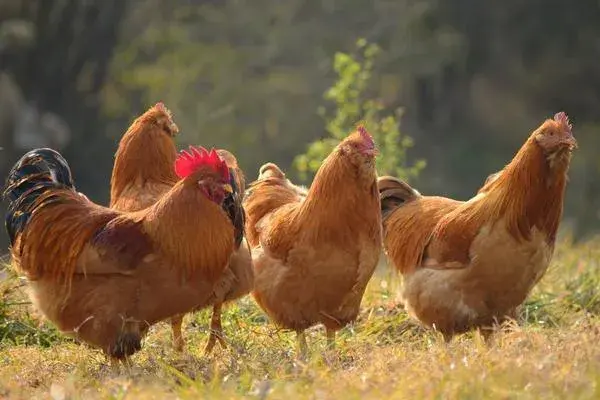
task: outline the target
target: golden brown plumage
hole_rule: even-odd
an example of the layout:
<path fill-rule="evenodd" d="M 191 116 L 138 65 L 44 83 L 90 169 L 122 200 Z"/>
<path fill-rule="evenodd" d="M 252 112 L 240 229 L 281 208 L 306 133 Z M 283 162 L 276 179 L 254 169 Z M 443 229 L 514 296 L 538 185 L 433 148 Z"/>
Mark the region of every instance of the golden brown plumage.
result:
<path fill-rule="evenodd" d="M 122 211 L 134 211 L 143 209 L 153 204 L 178 181 L 172 166 L 178 154 L 172 138 L 178 133 L 178 127 L 173 121 L 171 113 L 162 103 L 158 103 L 135 120 L 121 139 L 116 155 L 111 180 L 111 192 L 110 207 Z"/>
<path fill-rule="evenodd" d="M 135 121 L 122 138 L 116 155 L 111 182 L 111 208 L 130 212 L 142 210 L 156 203 L 178 181 L 172 165 L 177 155 L 173 137 L 179 132 L 170 112 L 162 103 L 158 103 Z M 253 274 L 248 247 L 236 243 L 236 252 L 232 257 L 232 264 L 215 287 L 213 295 L 209 300 L 214 303 L 210 337 L 207 346 L 207 351 L 211 350 L 217 337 L 223 345 L 220 317 L 221 303 L 234 300 L 250 292 L 253 284 Z M 220 149 L 218 153 L 221 157 L 234 172 L 233 176 L 239 189 L 237 193 L 243 195 L 245 184 L 243 174 L 238 166 L 236 158 L 230 152 Z M 184 344 L 182 333 L 182 324 L 183 314 L 172 317 L 173 344 L 176 350 L 182 351 Z M 236 236 L 243 235 L 243 222 L 236 223 Z M 213 303 L 202 304 L 199 308 L 203 308 Z M 238 232 L 240 224 L 242 232 Z M 203 249 L 198 249 L 200 254 Z"/>
<path fill-rule="evenodd" d="M 277 324 L 298 332 L 302 353 L 305 349 L 304 330 L 318 323 L 324 324 L 331 342 L 336 331 L 356 318 L 364 291 L 378 261 L 381 243 L 381 219 L 379 211 L 380 202 L 377 192 L 374 154 L 376 149 L 369 134 L 361 127 L 338 145 L 323 163 L 307 193 L 291 184 L 275 164 L 267 164 L 261 168 L 259 179 L 250 186 L 244 205 L 248 215 L 247 224 L 248 240 L 252 247 L 255 267 L 255 287 L 253 294 L 257 302 Z"/>
<path fill-rule="evenodd" d="M 258 222 L 269 213 L 287 204 L 291 204 L 300 202 L 304 200 L 306 196 L 306 192 L 291 183 L 285 176 L 278 166 L 272 163 L 267 163 L 260 168 L 258 180 L 252 184 L 247 196 L 251 195 L 254 201 L 244 201 L 244 207 L 247 213 L 246 228 L 246 233 L 249 244 L 253 248 L 259 245 Z"/>
<path fill-rule="evenodd" d="M 380 191 L 384 206 L 384 243 L 387 254 L 395 266 L 404 276 L 404 299 L 409 312 L 428 326 L 434 326 L 448 337 L 475 327 L 485 327 L 512 315 L 546 270 L 550 261 L 562 212 L 564 195 L 571 152 L 576 145 L 566 114 L 558 113 L 553 120 L 546 120 L 529 138 L 509 164 L 500 172 L 490 175 L 476 196 L 465 202 L 438 197 L 429 197 L 405 190 L 406 184 L 388 177 L 380 179 Z"/>
<path fill-rule="evenodd" d="M 26 154 L 15 166 L 9 176 L 6 196 L 11 200 L 7 218 L 7 228 L 13 244 L 11 252 L 15 266 L 29 279 L 33 301 L 46 317 L 56 324 L 61 331 L 72 334 L 90 345 L 101 348 L 112 358 L 125 358 L 140 349 L 142 336 L 152 324 L 177 314 L 188 312 L 202 304 L 209 304 L 215 285 L 223 274 L 234 248 L 233 225 L 221 205 L 229 185 L 229 177 L 206 163 L 193 166 L 197 170 L 184 177 L 153 206 L 137 212 L 126 213 L 96 205 L 74 191 L 67 164 L 59 154 L 48 149 L 39 149 Z"/>
<path fill-rule="evenodd" d="M 210 325 L 210 336 L 205 348 L 205 354 L 209 354 L 218 340 L 222 347 L 226 347 L 221 321 L 222 306 L 226 303 L 240 298 L 250 293 L 254 285 L 254 274 L 250 252 L 248 244 L 244 239 L 244 229 L 245 217 L 242 202 L 245 189 L 245 179 L 234 155 L 225 149 L 218 149 L 217 153 L 226 162 L 232 173 L 234 192 L 225 202 L 229 202 L 225 207 L 234 226 L 235 244 L 235 250 L 230 259 L 229 265 L 224 272 L 222 277 L 214 287 L 211 302 L 213 309 Z M 175 349 L 182 351 L 184 343 L 181 330 L 183 315 L 178 315 L 171 319 Z"/>

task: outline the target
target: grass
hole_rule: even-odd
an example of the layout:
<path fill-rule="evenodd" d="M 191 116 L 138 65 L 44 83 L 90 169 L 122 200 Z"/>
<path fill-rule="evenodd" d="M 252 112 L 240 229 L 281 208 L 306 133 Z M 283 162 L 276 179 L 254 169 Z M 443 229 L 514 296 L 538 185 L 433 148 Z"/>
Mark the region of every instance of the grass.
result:
<path fill-rule="evenodd" d="M 395 299 L 401 281 L 383 267 L 370 283 L 359 321 L 339 334 L 335 350 L 326 350 L 324 334 L 320 328 L 311 329 L 308 342 L 313 356 L 305 364 L 295 359 L 295 335 L 275 329 L 249 297 L 227 308 L 224 318 L 224 326 L 230 345 L 228 349 L 217 348 L 212 357 L 202 357 L 202 350 L 206 340 L 207 311 L 191 315 L 185 319 L 187 350 L 183 355 L 171 350 L 170 331 L 166 324 L 159 324 L 153 328 L 129 370 L 116 373 L 109 368 L 100 352 L 75 343 L 57 333 L 51 325 L 42 321 L 28 305 L 22 282 L 6 273 L 0 289 L 0 397 L 57 399 L 192 398 L 346 399 L 391 398 L 395 399 L 440 398 L 481 399 L 600 398 L 600 240 L 574 246 L 564 239 L 557 248 L 551 268 L 522 308 L 520 320 L 495 335 L 489 345 L 476 333 L 463 335 L 446 344 L 439 334 L 421 328 L 409 320 Z"/>

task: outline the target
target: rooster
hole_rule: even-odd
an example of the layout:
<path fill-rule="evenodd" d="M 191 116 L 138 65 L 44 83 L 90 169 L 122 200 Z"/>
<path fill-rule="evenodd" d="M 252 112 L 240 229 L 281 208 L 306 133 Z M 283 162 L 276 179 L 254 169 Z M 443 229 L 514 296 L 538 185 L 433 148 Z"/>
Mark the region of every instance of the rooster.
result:
<path fill-rule="evenodd" d="M 163 103 L 158 103 L 133 122 L 121 140 L 116 155 L 111 181 L 111 208 L 121 211 L 132 212 L 144 209 L 154 204 L 175 185 L 178 179 L 173 169 L 172 164 L 178 154 L 173 139 L 179 132 L 171 113 Z M 250 253 L 247 247 L 242 245 L 244 222 L 244 215 L 241 203 L 244 190 L 244 179 L 235 157 L 226 150 L 216 150 L 230 168 L 231 183 L 235 190 L 224 199 L 224 207 L 234 224 L 236 241 L 236 251 L 221 281 L 215 286 L 215 290 L 210 334 L 205 352 L 210 353 L 217 339 L 224 345 L 221 323 L 221 307 L 224 302 L 234 300 L 249 293 L 253 284 L 253 273 Z M 171 320 L 174 349 L 182 352 L 184 345 L 182 330 L 183 315 L 176 315 Z M 202 308 L 210 305 L 203 303 Z"/>
<path fill-rule="evenodd" d="M 250 293 L 254 285 L 254 274 L 250 250 L 247 242 L 244 238 L 245 214 L 242 204 L 243 196 L 245 189 L 245 179 L 235 157 L 228 151 L 221 148 L 216 151 L 229 167 L 231 175 L 230 183 L 233 189 L 232 193 L 226 197 L 222 206 L 229 216 L 234 225 L 235 250 L 225 271 L 222 278 L 217 284 L 214 290 L 213 303 L 213 310 L 211 319 L 209 339 L 205 347 L 204 354 L 210 354 L 217 340 L 222 347 L 226 347 L 221 321 L 222 307 L 225 303 L 238 299 Z M 179 315 L 171 318 L 175 341 L 175 348 L 181 352 L 183 346 L 183 340 L 181 330 L 183 315 Z"/>
<path fill-rule="evenodd" d="M 141 339 L 151 325 L 213 301 L 215 285 L 221 280 L 234 250 L 234 227 L 224 207 L 227 195 L 233 192 L 230 182 L 231 171 L 214 150 L 209 152 L 202 148 L 193 148 L 188 152 L 183 152 L 175 159 L 174 168 L 179 181 L 152 206 L 137 212 L 124 212 L 94 204 L 76 192 L 68 164 L 59 153 L 49 149 L 36 149 L 24 155 L 9 173 L 5 195 L 9 203 L 6 219 L 6 227 L 11 243 L 11 253 L 14 266 L 28 278 L 32 301 L 40 311 L 62 331 L 102 350 L 113 360 L 123 360 L 141 348 Z"/>
<path fill-rule="evenodd" d="M 404 182 L 391 177 L 380 177 L 379 182 L 384 230 L 384 246 L 387 254 L 404 279 L 403 296 L 406 307 L 410 314 L 427 326 L 437 328 L 448 340 L 454 335 L 478 327 L 487 338 L 493 325 L 515 316 L 516 310 L 547 269 L 553 253 L 557 231 L 561 218 L 568 170 L 572 152 L 577 145 L 567 115 L 558 112 L 552 120 L 548 119 L 532 133 L 513 159 L 502 171 L 490 175 L 476 196 L 465 202 L 439 197 L 423 196 Z"/>
<path fill-rule="evenodd" d="M 366 286 L 376 267 L 379 258 L 382 238 L 380 204 L 377 188 L 375 164 L 376 149 L 372 138 L 363 127 L 359 128 L 336 147 L 319 168 L 312 185 L 307 192 L 291 183 L 274 163 L 262 166 L 258 180 L 252 183 L 244 201 L 247 217 L 246 231 L 255 267 L 255 285 L 253 296 L 261 308 L 280 326 L 296 331 L 301 356 L 305 355 L 307 348 L 304 330 L 319 323 L 325 326 L 329 346 L 334 344 L 335 332 L 356 318 Z"/>

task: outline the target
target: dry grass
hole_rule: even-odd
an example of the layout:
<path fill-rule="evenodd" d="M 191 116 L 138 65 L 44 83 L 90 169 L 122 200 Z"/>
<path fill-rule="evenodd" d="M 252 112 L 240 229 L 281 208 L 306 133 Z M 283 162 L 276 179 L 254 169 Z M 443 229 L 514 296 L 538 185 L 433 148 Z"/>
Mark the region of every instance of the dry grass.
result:
<path fill-rule="evenodd" d="M 134 366 L 117 374 L 111 370 L 100 353 L 64 339 L 47 324 L 40 321 L 23 302 L 22 288 L 13 289 L 19 282 L 14 279 L 5 280 L 0 289 L 3 293 L 0 305 L 0 397 L 21 398 L 184 398 L 227 398 L 252 397 L 276 399 L 305 398 L 316 399 L 413 398 L 561 398 L 600 398 L 600 267 L 600 249 L 593 242 L 573 247 L 565 241 L 558 249 L 551 269 L 523 308 L 521 321 L 496 334 L 492 344 L 485 344 L 478 334 L 462 335 L 447 345 L 435 332 L 425 331 L 409 321 L 401 308 L 393 305 L 400 281 L 384 269 L 372 281 L 363 304 L 364 311 L 356 325 L 341 332 L 335 351 L 326 351 L 323 332 L 318 327 L 310 332 L 311 360 L 305 363 L 295 360 L 295 335 L 274 329 L 249 297 L 229 307 L 223 320 L 230 346 L 227 350 L 217 349 L 209 359 L 202 356 L 208 317 L 206 311 L 186 318 L 187 352 L 182 356 L 171 351 L 169 330 L 165 324 L 157 325 L 146 340 L 142 351 L 134 357 Z"/>

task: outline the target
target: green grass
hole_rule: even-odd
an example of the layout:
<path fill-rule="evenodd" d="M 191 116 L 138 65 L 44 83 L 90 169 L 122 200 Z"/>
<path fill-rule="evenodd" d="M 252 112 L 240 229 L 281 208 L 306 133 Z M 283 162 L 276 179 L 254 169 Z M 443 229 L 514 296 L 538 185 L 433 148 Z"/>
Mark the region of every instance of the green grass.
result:
<path fill-rule="evenodd" d="M 212 357 L 204 358 L 202 352 L 206 339 L 207 312 L 190 315 L 185 320 L 187 351 L 180 355 L 171 350 L 170 330 L 166 324 L 159 324 L 152 329 L 130 369 L 116 373 L 108 367 L 102 354 L 63 337 L 32 311 L 23 292 L 23 283 L 9 275 L 0 285 L 0 398 L 100 398 L 113 399 L 136 398 L 191 398 L 348 399 L 381 398 L 413 399 L 417 398 L 504 399 L 573 398 L 600 399 L 600 240 L 574 246 L 564 239 L 557 248 L 552 266 L 522 309 L 520 320 L 495 335 L 491 343 L 487 345 L 477 333 L 463 335 L 446 344 L 439 334 L 421 328 L 409 320 L 396 300 L 400 279 L 383 267 L 371 281 L 358 323 L 341 331 L 334 350 L 326 350 L 324 335 L 320 328 L 311 329 L 308 340 L 313 356 L 305 363 L 295 359 L 295 335 L 274 328 L 249 297 L 227 308 L 224 317 L 224 326 L 230 345 L 225 351 L 217 347 Z"/>

